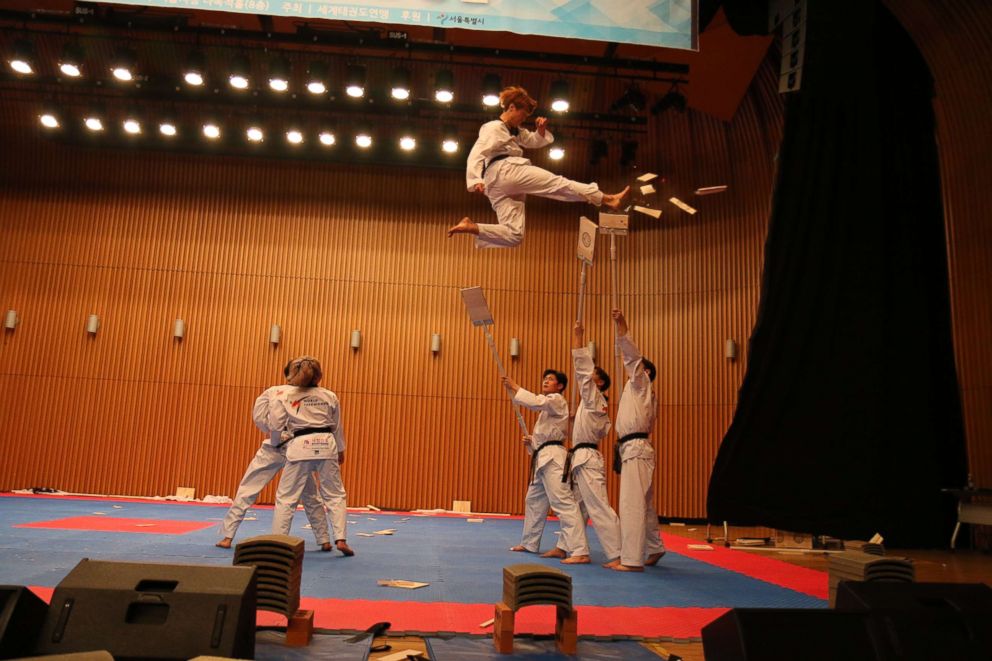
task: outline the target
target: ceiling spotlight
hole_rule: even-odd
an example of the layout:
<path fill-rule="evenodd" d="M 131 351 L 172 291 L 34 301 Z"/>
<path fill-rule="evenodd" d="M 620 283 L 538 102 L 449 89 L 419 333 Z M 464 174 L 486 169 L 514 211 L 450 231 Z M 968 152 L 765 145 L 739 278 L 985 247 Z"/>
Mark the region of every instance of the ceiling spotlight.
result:
<path fill-rule="evenodd" d="M 138 113 L 132 111 L 126 115 L 122 125 L 125 132 L 130 135 L 140 135 L 142 132 L 142 126 L 137 114 Z"/>
<path fill-rule="evenodd" d="M 34 73 L 34 52 L 31 43 L 25 40 L 19 40 L 15 42 L 12 55 L 8 62 L 11 69 L 17 73 L 24 75 L 30 75 Z"/>
<path fill-rule="evenodd" d="M 53 110 L 46 109 L 39 114 L 39 120 L 43 127 L 50 129 L 55 129 L 60 127 L 58 116 Z"/>
<path fill-rule="evenodd" d="M 246 55 L 238 54 L 232 61 L 230 68 L 229 81 L 230 85 L 236 89 L 242 90 L 247 89 L 250 85 L 250 63 Z"/>
<path fill-rule="evenodd" d="M 417 142 L 410 131 L 406 131 L 401 136 L 399 140 L 399 146 L 404 151 L 411 151 L 416 148 Z"/>
<path fill-rule="evenodd" d="M 364 129 L 360 129 L 355 137 L 355 144 L 362 149 L 367 149 L 371 147 L 373 141 L 369 132 Z"/>
<path fill-rule="evenodd" d="M 444 69 L 437 72 L 435 80 L 435 99 L 441 103 L 449 103 L 453 101 L 454 97 L 454 86 L 453 75 L 450 70 Z"/>
<path fill-rule="evenodd" d="M 100 112 L 94 110 L 88 113 L 84 118 L 84 124 L 88 130 L 95 132 L 103 131 L 104 127 Z"/>
<path fill-rule="evenodd" d="M 308 68 L 306 86 L 309 92 L 316 95 L 323 94 L 327 91 L 327 66 L 322 62 L 312 62 Z"/>
<path fill-rule="evenodd" d="M 484 76 L 482 89 L 483 91 L 482 101 L 484 106 L 489 107 L 496 107 L 499 103 L 499 96 L 502 88 L 501 79 L 497 74 L 489 73 Z"/>
<path fill-rule="evenodd" d="M 551 109 L 556 112 L 562 113 L 568 111 L 570 105 L 568 98 L 569 91 L 567 82 L 560 79 L 553 82 L 551 86 Z"/>
<path fill-rule="evenodd" d="M 320 132 L 318 137 L 321 144 L 327 147 L 333 146 L 336 142 L 336 138 L 334 132 L 328 129 Z"/>
<path fill-rule="evenodd" d="M 636 114 L 644 110 L 646 103 L 646 98 L 637 84 L 631 83 L 621 96 L 614 101 L 610 108 L 611 112 L 627 111 Z"/>
<path fill-rule="evenodd" d="M 442 139 L 442 151 L 449 154 L 457 153 L 459 147 L 456 130 L 454 126 L 449 125 L 444 127 Z"/>
<path fill-rule="evenodd" d="M 133 50 L 125 48 L 120 48 L 115 52 L 111 66 L 111 72 L 115 79 L 124 82 L 129 82 L 133 80 L 136 63 L 136 56 Z"/>
<path fill-rule="evenodd" d="M 287 130 L 286 134 L 286 138 L 289 143 L 293 145 L 298 145 L 303 143 L 304 139 L 302 131 L 294 127 Z"/>
<path fill-rule="evenodd" d="M 681 92 L 678 87 L 678 83 L 674 83 L 664 96 L 658 99 L 652 106 L 651 111 L 653 115 L 658 115 L 670 109 L 674 109 L 680 112 L 685 112 L 687 105 L 687 99 Z"/>
<path fill-rule="evenodd" d="M 366 70 L 364 66 L 358 65 L 350 65 L 347 67 L 346 92 L 351 98 L 359 98 L 364 97 L 366 80 Z"/>
<path fill-rule="evenodd" d="M 221 130 L 219 125 L 214 120 L 207 120 L 202 127 L 202 132 L 205 137 L 211 140 L 219 139 L 221 135 Z"/>
<path fill-rule="evenodd" d="M 278 92 L 283 92 L 288 91 L 291 68 L 289 60 L 283 56 L 274 56 L 270 63 L 268 84 L 271 90 Z"/>
<path fill-rule="evenodd" d="M 250 121 L 246 129 L 246 137 L 249 142 L 257 144 L 264 141 L 264 131 L 261 125 L 258 121 Z"/>
<path fill-rule="evenodd" d="M 62 56 L 59 61 L 59 69 L 64 75 L 75 78 L 81 76 L 83 61 L 83 49 L 76 43 L 67 43 L 63 49 Z"/>
<path fill-rule="evenodd" d="M 553 160 L 559 160 L 563 159 L 565 155 L 565 151 L 564 147 L 558 144 L 554 144 L 549 150 L 549 157 Z"/>
<path fill-rule="evenodd" d="M 402 101 L 408 99 L 410 95 L 410 74 L 408 69 L 400 67 L 393 69 L 392 80 L 391 95 L 393 99 Z"/>
<path fill-rule="evenodd" d="M 186 64 L 184 68 L 183 77 L 187 84 L 193 86 L 203 86 L 206 73 L 206 61 L 203 52 L 195 49 L 188 54 Z"/>
<path fill-rule="evenodd" d="M 172 118 L 164 118 L 159 123 L 159 133 L 163 136 L 169 138 L 175 137 L 178 133 L 177 123 Z"/>

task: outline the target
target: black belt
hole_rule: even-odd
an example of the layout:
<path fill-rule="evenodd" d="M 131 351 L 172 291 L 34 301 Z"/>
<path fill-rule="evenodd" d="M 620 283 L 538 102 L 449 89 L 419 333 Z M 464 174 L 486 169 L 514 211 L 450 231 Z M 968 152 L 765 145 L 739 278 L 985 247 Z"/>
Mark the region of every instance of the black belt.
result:
<path fill-rule="evenodd" d="M 549 446 L 565 446 L 562 440 L 554 440 L 552 441 L 547 441 L 541 444 L 533 453 L 531 459 L 530 471 L 531 477 L 531 481 L 533 481 L 536 471 L 537 459 L 541 450 Z"/>
<path fill-rule="evenodd" d="M 292 437 L 281 443 L 277 447 L 281 447 L 295 438 L 302 436 L 320 433 L 333 433 L 333 428 L 329 427 L 315 427 L 313 428 L 304 428 L 294 431 Z"/>
<path fill-rule="evenodd" d="M 581 443 L 574 446 L 568 451 L 562 477 L 562 483 L 568 482 L 572 464 L 573 454 L 580 449 L 587 449 L 598 450 L 598 443 Z"/>
<path fill-rule="evenodd" d="M 622 466 L 621 447 L 626 442 L 637 439 L 648 439 L 649 437 L 648 433 L 631 433 L 620 438 L 614 447 L 613 470 L 615 473 L 620 474 Z"/>
<path fill-rule="evenodd" d="M 484 164 L 482 171 L 482 175 L 484 176 L 487 168 L 496 162 L 508 158 L 511 154 L 500 154 L 493 157 L 488 162 Z"/>

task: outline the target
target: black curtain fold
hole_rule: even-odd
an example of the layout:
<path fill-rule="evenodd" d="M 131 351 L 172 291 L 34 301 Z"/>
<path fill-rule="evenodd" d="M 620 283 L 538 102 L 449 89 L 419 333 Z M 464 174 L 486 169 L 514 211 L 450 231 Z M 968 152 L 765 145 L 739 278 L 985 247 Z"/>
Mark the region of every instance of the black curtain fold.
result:
<path fill-rule="evenodd" d="M 945 241 L 929 69 L 910 38 L 880 3 L 848 0 L 807 0 L 806 48 L 801 91 L 789 94 L 765 253 L 759 308 L 749 347 L 749 361 L 732 423 L 721 445 L 711 474 L 707 505 L 709 518 L 861 540 L 879 531 L 889 543 L 904 547 L 946 545 L 953 519 L 953 500 L 939 488 L 964 484 L 967 459 L 952 344 Z"/>

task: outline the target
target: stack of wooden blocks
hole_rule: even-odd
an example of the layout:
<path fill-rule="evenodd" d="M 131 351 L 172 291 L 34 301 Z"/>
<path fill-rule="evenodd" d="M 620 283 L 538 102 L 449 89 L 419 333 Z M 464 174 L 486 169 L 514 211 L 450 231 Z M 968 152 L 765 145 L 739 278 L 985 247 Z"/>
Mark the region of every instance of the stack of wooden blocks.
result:
<path fill-rule="evenodd" d="M 577 612 L 572 607 L 572 587 L 570 575 L 560 570 L 540 564 L 520 564 L 505 567 L 503 573 L 503 601 L 495 605 L 494 632 L 494 643 L 499 653 L 513 653 L 514 613 L 524 606 L 543 604 L 556 605 L 556 643 L 558 650 L 564 654 L 572 655 L 576 654 L 577 638 Z"/>
<path fill-rule="evenodd" d="M 911 559 L 900 557 L 892 557 L 856 551 L 846 551 L 842 553 L 832 554 L 829 559 L 829 604 L 831 608 L 835 606 L 837 587 L 841 581 L 882 581 L 915 582 L 915 568 Z"/>
<path fill-rule="evenodd" d="M 247 539 L 236 546 L 233 565 L 251 565 L 256 567 L 258 609 L 284 614 L 288 619 L 286 644 L 292 646 L 307 646 L 312 638 L 314 614 L 312 610 L 300 610 L 300 588 L 304 550 L 304 541 L 296 537 L 284 535 L 264 535 Z"/>

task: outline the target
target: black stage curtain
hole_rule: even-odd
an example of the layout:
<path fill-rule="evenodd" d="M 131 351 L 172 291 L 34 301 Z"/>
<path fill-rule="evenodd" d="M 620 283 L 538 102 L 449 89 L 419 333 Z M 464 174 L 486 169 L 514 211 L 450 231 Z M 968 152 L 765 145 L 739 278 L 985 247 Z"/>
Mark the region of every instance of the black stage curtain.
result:
<path fill-rule="evenodd" d="M 928 68 L 908 35 L 882 5 L 861 0 L 807 0 L 806 54 L 800 91 L 788 95 L 765 257 L 759 308 L 749 347 L 749 361 L 733 420 L 719 450 L 708 487 L 708 518 L 860 540 L 880 531 L 888 544 L 903 547 L 939 546 L 948 543 L 954 500 L 938 490 L 965 483 L 966 453 L 951 335 L 945 240 L 932 105 L 933 87 Z"/>

